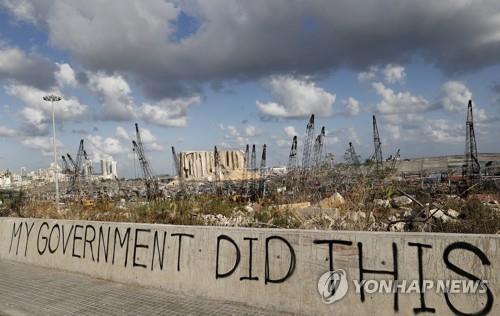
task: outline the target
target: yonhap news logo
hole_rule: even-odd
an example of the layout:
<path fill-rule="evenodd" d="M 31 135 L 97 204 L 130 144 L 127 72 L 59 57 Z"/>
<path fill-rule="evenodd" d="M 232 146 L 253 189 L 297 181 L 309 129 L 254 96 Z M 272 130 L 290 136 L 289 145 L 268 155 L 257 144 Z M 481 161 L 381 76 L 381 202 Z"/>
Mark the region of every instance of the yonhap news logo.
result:
<path fill-rule="evenodd" d="M 453 294 L 485 294 L 488 290 L 488 280 L 466 280 L 462 279 L 432 280 L 402 280 L 386 279 L 376 280 L 372 279 L 358 280 L 353 279 L 354 291 L 357 295 L 363 292 L 367 294 L 392 294 L 396 293 L 405 294 L 417 294 L 429 292 Z M 328 271 L 320 276 L 317 286 L 320 297 L 325 304 L 331 304 L 340 300 L 346 295 L 349 288 L 349 284 L 346 271 L 342 269 L 338 269 L 333 271 Z"/>
<path fill-rule="evenodd" d="M 331 304 L 343 298 L 347 294 L 348 288 L 347 275 L 345 270 L 340 269 L 333 271 L 329 271 L 325 273 L 319 278 L 318 283 L 318 290 L 323 302 L 326 304 Z"/>

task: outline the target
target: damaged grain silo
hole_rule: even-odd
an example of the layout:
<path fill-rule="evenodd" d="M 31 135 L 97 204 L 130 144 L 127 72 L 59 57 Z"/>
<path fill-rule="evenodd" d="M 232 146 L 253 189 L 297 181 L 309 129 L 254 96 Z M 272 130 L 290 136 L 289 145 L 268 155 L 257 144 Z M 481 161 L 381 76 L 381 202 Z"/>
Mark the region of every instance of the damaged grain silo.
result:
<path fill-rule="evenodd" d="M 180 175 L 183 179 L 190 180 L 215 180 L 215 158 L 214 151 L 183 151 L 178 154 Z M 230 179 L 234 180 L 238 179 L 242 179 L 244 171 L 244 152 L 240 150 L 221 150 L 218 152 L 219 160 L 219 169 L 221 179 Z"/>

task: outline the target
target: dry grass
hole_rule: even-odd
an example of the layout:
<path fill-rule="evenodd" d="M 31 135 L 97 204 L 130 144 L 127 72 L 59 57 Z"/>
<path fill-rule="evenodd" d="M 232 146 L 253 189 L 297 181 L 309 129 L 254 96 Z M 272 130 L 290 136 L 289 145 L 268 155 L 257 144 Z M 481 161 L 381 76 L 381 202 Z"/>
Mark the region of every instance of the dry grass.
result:
<path fill-rule="evenodd" d="M 75 202 L 64 204 L 58 212 L 52 202 L 27 202 L 22 193 L 4 205 L 0 212 L 0 216 L 15 216 L 41 218 L 153 223 L 188 225 L 221 225 L 220 221 L 207 222 L 206 217 L 214 215 L 225 221 L 222 225 L 233 225 L 235 217 L 244 217 L 243 221 L 236 221 L 236 225 L 256 227 L 268 227 L 343 230 L 386 230 L 389 217 L 402 211 L 397 209 L 374 205 L 374 199 L 389 199 L 398 194 L 398 184 L 387 181 L 374 185 L 372 180 L 366 177 L 361 177 L 344 189 L 343 194 L 345 203 L 336 208 L 319 212 L 312 210 L 312 214 L 305 215 L 292 208 L 278 207 L 276 199 L 270 198 L 254 204 L 249 209 L 246 203 L 215 196 L 195 196 L 157 201 L 142 201 L 121 205 L 121 203 L 108 200 L 99 200 L 90 205 Z M 459 220 L 445 222 L 433 221 L 423 229 L 429 232 L 476 233 L 494 234 L 500 232 L 500 211 L 485 204 L 475 198 L 461 199 L 452 199 L 420 191 L 416 188 L 405 189 L 423 203 L 437 201 L 445 209 L 454 209 L 460 213 Z M 414 229 L 422 229 L 417 224 Z M 417 206 L 414 211 L 419 211 Z"/>

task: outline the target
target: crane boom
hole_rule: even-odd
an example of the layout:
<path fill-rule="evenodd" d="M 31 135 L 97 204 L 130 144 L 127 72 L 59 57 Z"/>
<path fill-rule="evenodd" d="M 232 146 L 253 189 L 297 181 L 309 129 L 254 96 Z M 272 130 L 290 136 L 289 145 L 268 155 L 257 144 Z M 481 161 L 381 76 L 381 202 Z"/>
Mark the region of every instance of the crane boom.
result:
<path fill-rule="evenodd" d="M 144 175 L 144 179 L 146 188 L 146 195 L 148 199 L 156 199 L 160 197 L 161 193 L 159 188 L 159 184 L 157 180 L 153 175 L 153 172 L 149 162 L 145 154 L 144 148 L 141 137 L 138 125 L 139 124 L 135 123 L 136 133 L 136 140 L 132 140 L 132 144 L 136 153 Z"/>

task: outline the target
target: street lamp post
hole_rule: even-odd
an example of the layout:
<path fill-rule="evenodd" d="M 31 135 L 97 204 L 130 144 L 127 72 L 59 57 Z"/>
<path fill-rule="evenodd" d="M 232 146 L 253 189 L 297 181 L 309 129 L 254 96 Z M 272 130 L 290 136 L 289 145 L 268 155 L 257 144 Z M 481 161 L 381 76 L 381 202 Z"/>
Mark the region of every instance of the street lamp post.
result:
<path fill-rule="evenodd" d="M 54 177 L 55 181 L 56 199 L 56 207 L 58 212 L 59 210 L 59 187 L 58 182 L 57 153 L 56 144 L 55 123 L 55 117 L 54 102 L 60 101 L 61 97 L 53 94 L 51 95 L 47 95 L 43 97 L 43 100 L 46 101 L 51 102 L 52 114 L 52 126 L 53 138 L 54 160 Z"/>

